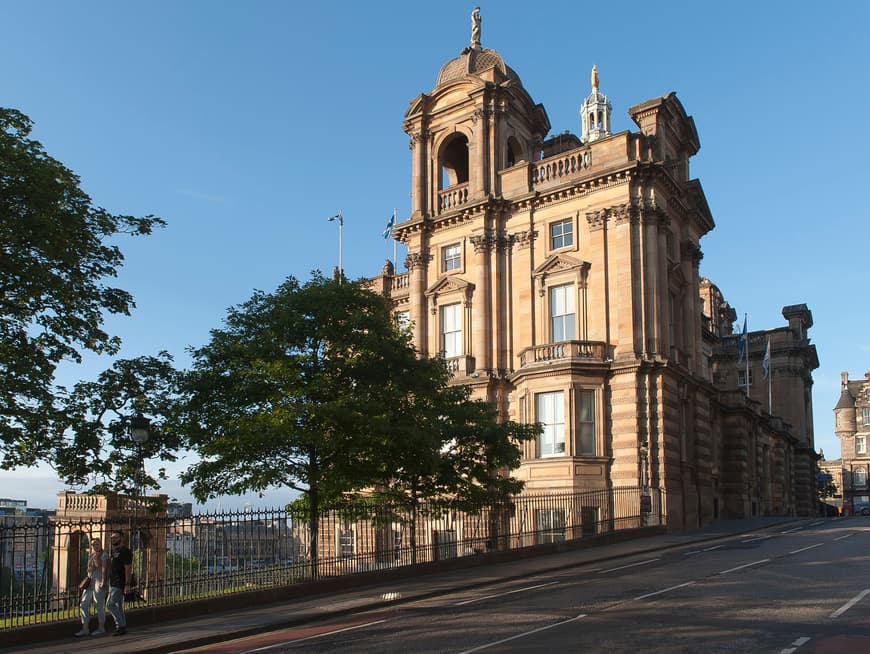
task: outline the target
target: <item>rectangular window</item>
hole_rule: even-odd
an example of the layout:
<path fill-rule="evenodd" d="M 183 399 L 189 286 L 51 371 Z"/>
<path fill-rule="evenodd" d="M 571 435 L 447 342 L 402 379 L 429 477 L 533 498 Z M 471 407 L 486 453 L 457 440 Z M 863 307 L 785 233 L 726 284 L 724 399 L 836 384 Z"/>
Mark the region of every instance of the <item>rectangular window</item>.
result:
<path fill-rule="evenodd" d="M 542 544 L 547 543 L 560 542 L 565 540 L 565 513 L 564 509 L 537 509 L 535 514 L 536 524 L 536 544 Z"/>
<path fill-rule="evenodd" d="M 595 456 L 597 453 L 595 427 L 595 402 L 594 391 L 578 391 L 576 394 L 577 408 L 577 426 L 576 424 L 577 435 L 576 454 L 580 456 Z"/>
<path fill-rule="evenodd" d="M 341 529 L 339 535 L 340 555 L 342 559 L 349 559 L 353 558 L 354 552 L 354 535 L 352 529 Z"/>
<path fill-rule="evenodd" d="M 441 348 L 444 358 L 450 358 L 461 356 L 462 352 L 462 338 L 461 305 L 460 303 L 445 305 L 441 307 Z"/>
<path fill-rule="evenodd" d="M 542 424 L 543 431 L 538 438 L 538 458 L 561 456 L 565 455 L 565 430 L 564 391 L 551 392 L 536 394 L 536 421 Z"/>
<path fill-rule="evenodd" d="M 555 343 L 575 339 L 575 297 L 573 284 L 564 285 L 551 287 L 549 293 L 550 304 L 551 342 Z"/>
<path fill-rule="evenodd" d="M 433 530 L 433 559 L 437 561 L 457 558 L 457 542 L 455 530 Z"/>
<path fill-rule="evenodd" d="M 856 454 L 861 455 L 866 455 L 866 436 L 857 436 L 855 441 L 856 445 Z"/>
<path fill-rule="evenodd" d="M 442 271 L 444 272 L 459 269 L 461 261 L 460 248 L 458 243 L 442 247 Z"/>
<path fill-rule="evenodd" d="M 401 330 L 406 330 L 410 328 L 411 319 L 410 318 L 410 311 L 399 311 L 395 313 L 395 319 L 398 326 Z"/>
<path fill-rule="evenodd" d="M 746 387 L 746 370 L 738 370 L 738 386 L 744 388 Z M 751 387 L 753 384 L 753 372 L 750 368 L 749 373 L 749 386 Z"/>
<path fill-rule="evenodd" d="M 561 221 L 550 224 L 550 243 L 551 249 L 557 249 L 573 245 L 573 221 L 570 219 Z"/>
<path fill-rule="evenodd" d="M 862 421 L 864 425 L 870 425 L 870 407 L 866 407 L 862 408 Z"/>

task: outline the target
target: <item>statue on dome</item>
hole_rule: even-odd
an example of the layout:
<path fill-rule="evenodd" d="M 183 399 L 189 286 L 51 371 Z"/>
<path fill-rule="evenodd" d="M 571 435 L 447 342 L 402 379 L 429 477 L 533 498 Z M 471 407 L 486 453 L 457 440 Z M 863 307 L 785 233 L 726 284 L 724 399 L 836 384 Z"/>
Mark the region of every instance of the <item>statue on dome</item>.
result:
<path fill-rule="evenodd" d="M 471 22 L 472 24 L 470 45 L 472 49 L 481 50 L 481 23 L 480 8 L 475 6 L 471 15 Z"/>
<path fill-rule="evenodd" d="M 599 87 L 599 81 L 597 69 L 597 65 L 593 65 L 591 73 L 591 84 L 593 91 L 597 91 Z"/>

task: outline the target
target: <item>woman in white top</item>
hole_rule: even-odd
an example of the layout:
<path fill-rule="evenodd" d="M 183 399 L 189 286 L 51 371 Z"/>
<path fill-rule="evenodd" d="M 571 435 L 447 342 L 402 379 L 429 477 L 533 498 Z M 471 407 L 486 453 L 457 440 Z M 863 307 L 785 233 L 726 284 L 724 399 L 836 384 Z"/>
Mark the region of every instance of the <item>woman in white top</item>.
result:
<path fill-rule="evenodd" d="M 108 586 L 108 567 L 109 555 L 103 548 L 100 539 L 94 538 L 91 542 L 91 551 L 88 558 L 87 567 L 87 574 L 80 584 L 82 592 L 80 607 L 80 613 L 82 628 L 75 636 L 100 635 L 105 634 L 105 615 L 106 593 Z M 98 621 L 98 627 L 92 634 L 89 629 L 90 619 L 90 609 L 93 602 L 96 606 Z"/>

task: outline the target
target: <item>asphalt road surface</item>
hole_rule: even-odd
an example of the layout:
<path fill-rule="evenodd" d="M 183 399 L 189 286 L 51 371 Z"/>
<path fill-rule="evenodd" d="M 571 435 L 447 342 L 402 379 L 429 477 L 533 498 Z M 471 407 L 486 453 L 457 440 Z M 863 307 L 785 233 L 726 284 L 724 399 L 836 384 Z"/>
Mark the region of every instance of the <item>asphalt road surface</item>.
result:
<path fill-rule="evenodd" d="M 397 603 L 392 610 L 362 613 L 337 620 L 266 633 L 186 651 L 222 654 L 300 652 L 406 653 L 411 652 L 466 654 L 485 652 L 703 653 L 768 652 L 779 654 L 870 654 L 870 522 L 863 520 L 820 521 L 795 527 L 780 527 L 737 537 L 708 546 L 694 546 L 578 567 L 408 603 Z"/>

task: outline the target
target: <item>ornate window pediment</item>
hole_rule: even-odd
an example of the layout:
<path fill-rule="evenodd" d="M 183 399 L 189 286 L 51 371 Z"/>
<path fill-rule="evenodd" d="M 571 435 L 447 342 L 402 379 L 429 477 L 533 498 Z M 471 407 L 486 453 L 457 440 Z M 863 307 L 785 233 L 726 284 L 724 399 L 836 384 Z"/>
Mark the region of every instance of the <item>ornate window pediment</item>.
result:
<path fill-rule="evenodd" d="M 425 295 L 430 301 L 433 313 L 439 302 L 439 296 L 448 296 L 454 301 L 460 299 L 467 304 L 471 301 L 475 285 L 455 275 L 452 275 L 441 279 L 431 286 L 425 291 Z"/>
<path fill-rule="evenodd" d="M 539 266 L 534 270 L 534 276 L 536 283 L 540 290 L 540 294 L 543 294 L 546 283 L 546 277 L 554 275 L 561 275 L 564 273 L 568 273 L 567 277 L 571 278 L 577 282 L 580 288 L 586 288 L 587 277 L 591 264 L 589 263 L 564 254 L 554 254 L 548 258 Z"/>

